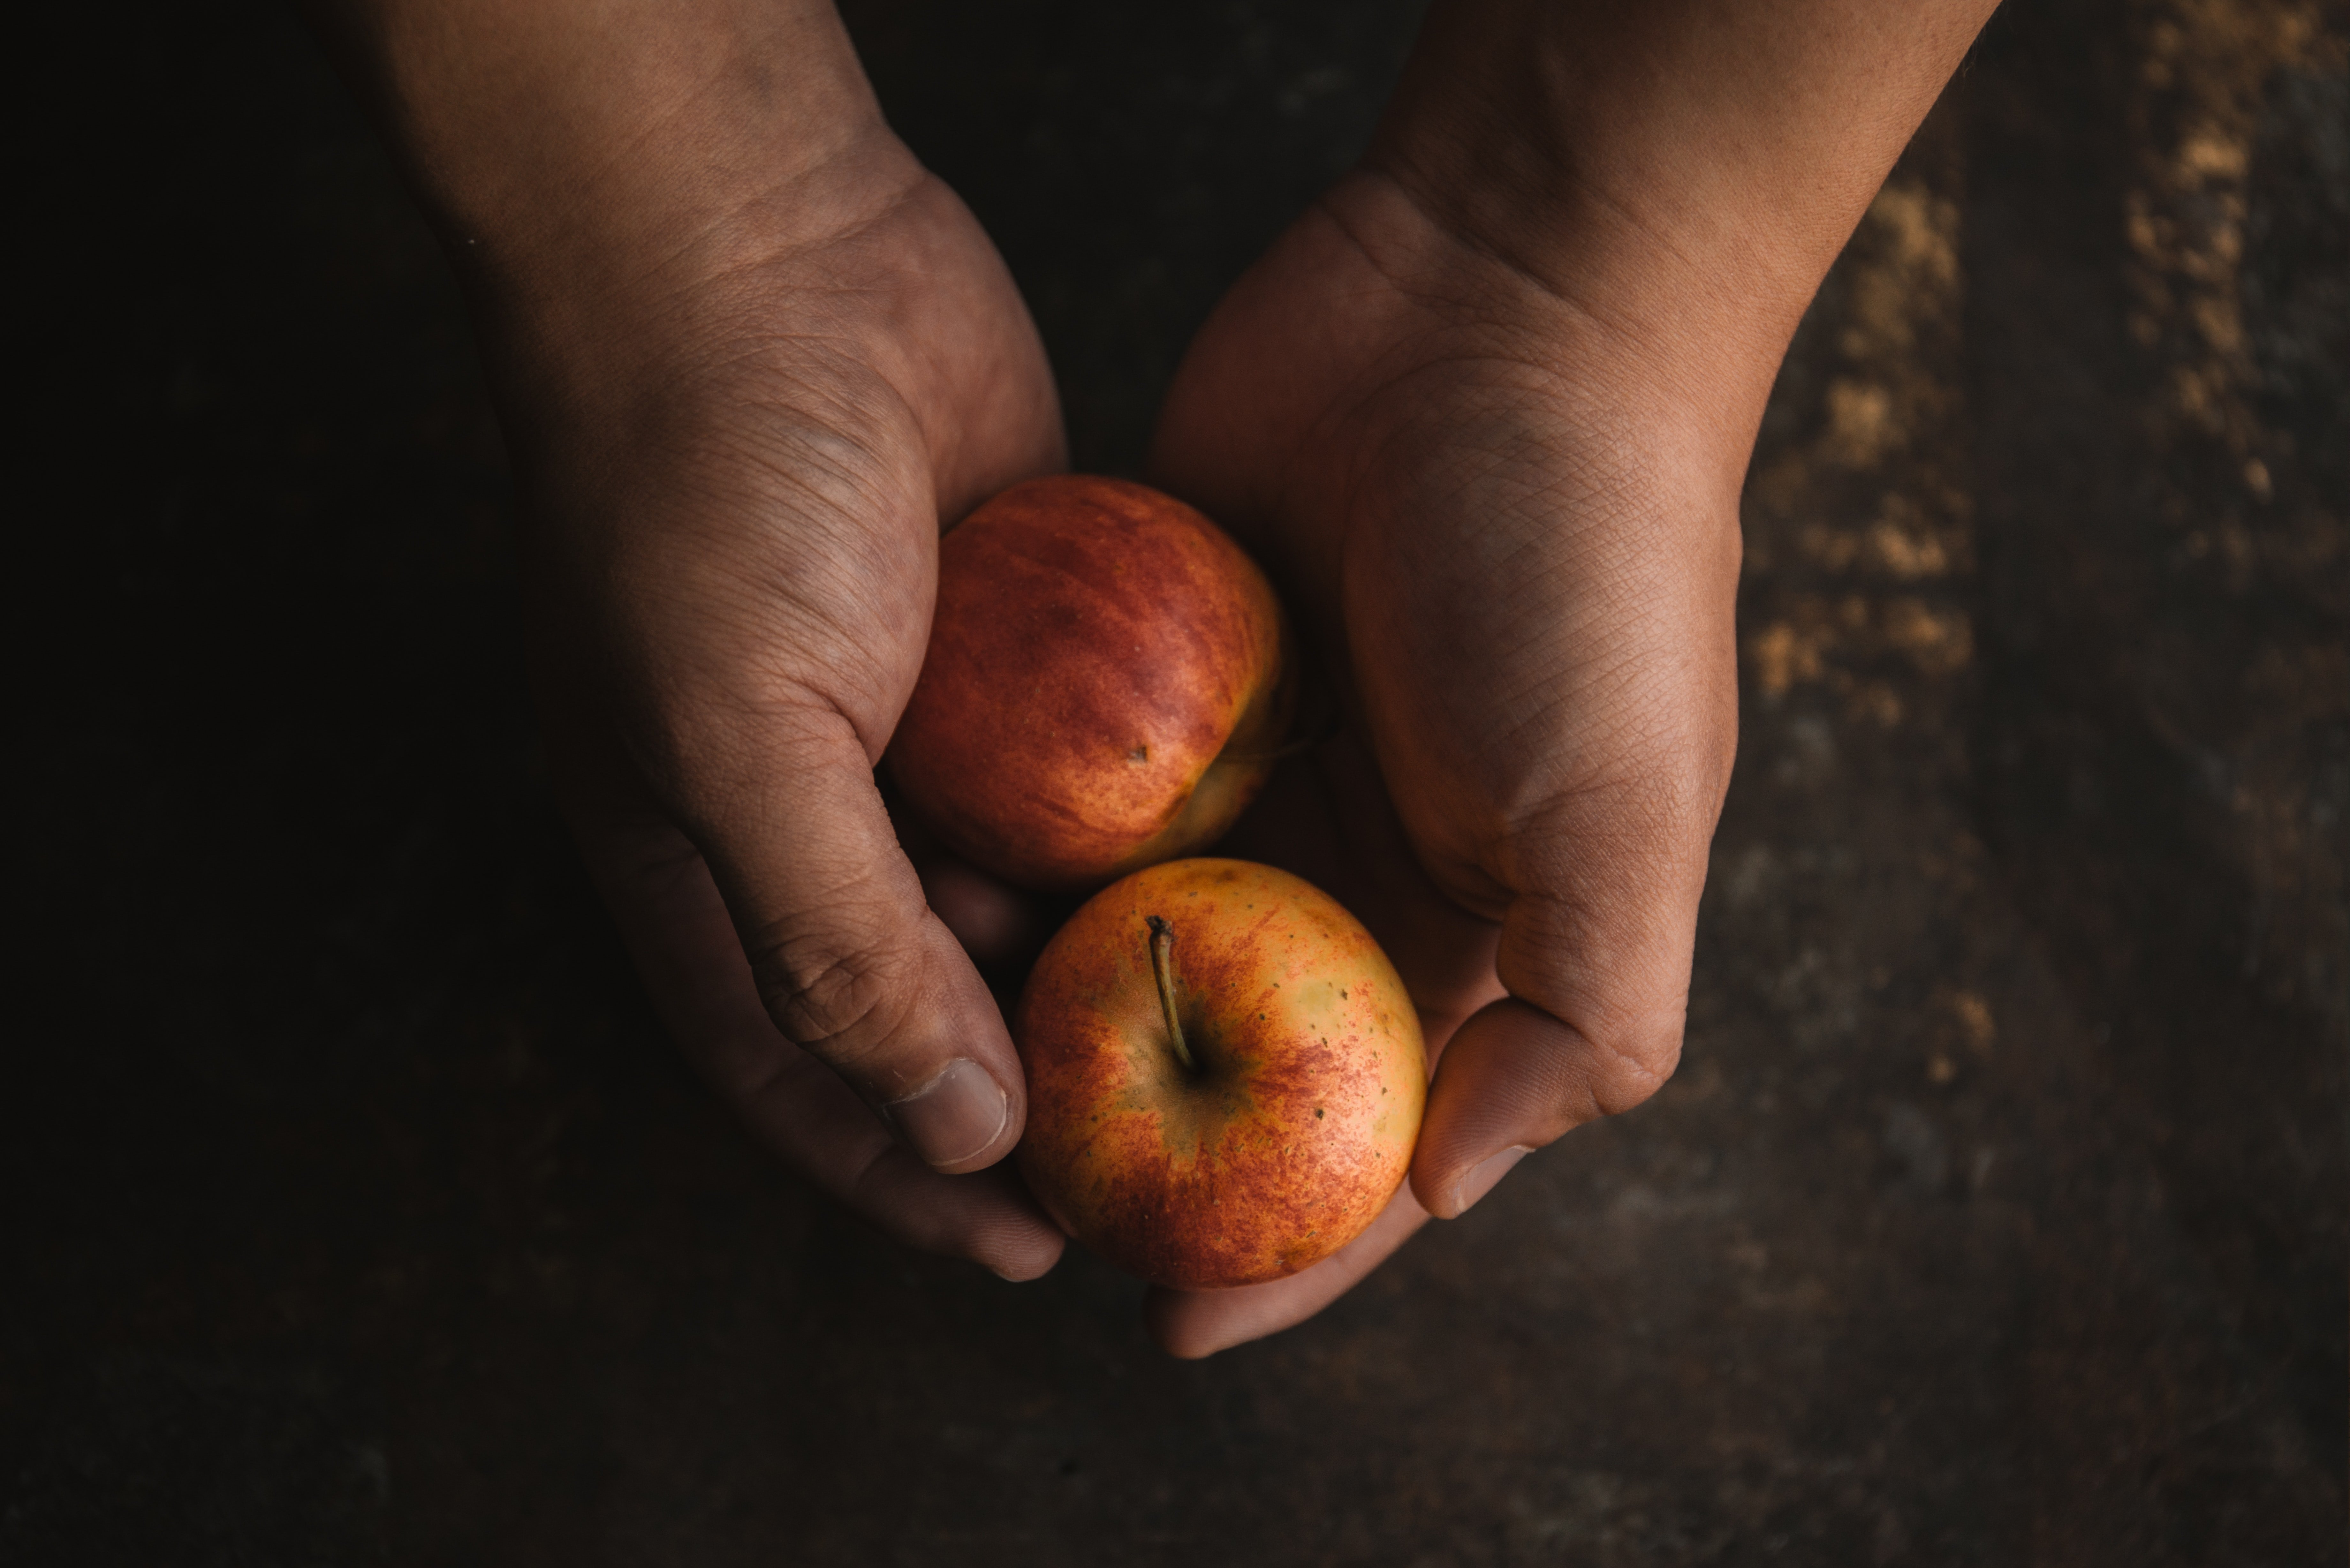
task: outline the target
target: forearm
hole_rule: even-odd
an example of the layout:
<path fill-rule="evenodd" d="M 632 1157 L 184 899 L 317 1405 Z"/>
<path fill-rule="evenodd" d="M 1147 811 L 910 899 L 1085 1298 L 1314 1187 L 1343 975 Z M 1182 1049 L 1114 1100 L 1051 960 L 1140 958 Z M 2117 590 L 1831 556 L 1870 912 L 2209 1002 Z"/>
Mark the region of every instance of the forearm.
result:
<path fill-rule="evenodd" d="M 1757 416 L 1786 341 L 1828 266 L 1995 4 L 1995 0 L 1921 0 L 1906 7 L 1870 0 L 1668 0 L 1621 7 L 1581 0 L 1439 0 L 1368 160 L 1440 223 L 1642 341 L 1705 364 L 1693 379 L 1715 386 Z"/>

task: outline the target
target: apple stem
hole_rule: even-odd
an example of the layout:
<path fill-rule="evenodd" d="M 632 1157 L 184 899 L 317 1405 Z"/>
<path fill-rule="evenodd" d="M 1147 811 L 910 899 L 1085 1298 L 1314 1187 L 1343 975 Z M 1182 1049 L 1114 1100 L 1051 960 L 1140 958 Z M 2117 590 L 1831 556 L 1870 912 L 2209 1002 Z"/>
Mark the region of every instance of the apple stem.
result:
<path fill-rule="evenodd" d="M 1170 1040 L 1176 1057 L 1186 1071 L 1196 1071 L 1196 1065 L 1187 1045 L 1178 1015 L 1171 956 L 1174 936 L 1170 924 L 1161 918 L 1153 914 L 1146 918 L 1151 934 L 1149 947 L 1154 974 Z"/>

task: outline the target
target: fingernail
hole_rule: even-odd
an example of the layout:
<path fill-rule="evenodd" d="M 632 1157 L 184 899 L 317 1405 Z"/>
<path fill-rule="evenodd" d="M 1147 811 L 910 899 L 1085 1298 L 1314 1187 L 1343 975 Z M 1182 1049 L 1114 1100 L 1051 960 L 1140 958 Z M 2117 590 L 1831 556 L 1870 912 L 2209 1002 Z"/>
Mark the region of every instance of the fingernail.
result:
<path fill-rule="evenodd" d="M 1464 1213 L 1490 1191 L 1516 1163 L 1533 1150 L 1531 1146 L 1511 1146 L 1489 1157 L 1465 1173 L 1455 1185 L 1453 1219 Z"/>
<path fill-rule="evenodd" d="M 955 1165 L 984 1151 L 998 1137 L 1009 1116 L 1008 1096 L 995 1080 L 975 1062 L 960 1058 L 912 1094 L 889 1105 L 890 1118 L 904 1141 L 934 1168 Z"/>

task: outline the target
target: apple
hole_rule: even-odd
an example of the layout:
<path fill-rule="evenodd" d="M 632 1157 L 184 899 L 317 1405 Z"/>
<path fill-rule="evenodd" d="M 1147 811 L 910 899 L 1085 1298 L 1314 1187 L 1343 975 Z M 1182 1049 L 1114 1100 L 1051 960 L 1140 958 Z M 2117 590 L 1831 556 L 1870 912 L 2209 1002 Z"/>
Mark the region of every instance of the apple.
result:
<path fill-rule="evenodd" d="M 1095 476 L 1058 476 L 1019 483 L 976 509 L 941 540 L 937 603 L 924 664 L 888 753 L 891 774 L 907 802 L 963 857 L 1010 882 L 1034 888 L 1082 888 L 1201 847 L 1224 832 L 1269 774 L 1294 708 L 1284 617 L 1268 581 L 1238 545 L 1195 509 L 1142 485 Z"/>
<path fill-rule="evenodd" d="M 1299 877 L 1268 867 L 1230 859 L 1193 857 L 1132 873 L 1092 897 L 1052 940 L 1035 965 L 1016 1012 L 1014 1033 L 1028 1084 L 1027 1129 L 1014 1157 L 1031 1189 L 1061 1227 L 1128 1272 L 1185 1290 L 1240 1286 L 1289 1275 L 1333 1253 L 1378 1216 L 1407 1175 L 1424 1106 L 1428 1063 L 1417 1012 L 1394 968 L 1370 934 L 1336 901 Z"/>

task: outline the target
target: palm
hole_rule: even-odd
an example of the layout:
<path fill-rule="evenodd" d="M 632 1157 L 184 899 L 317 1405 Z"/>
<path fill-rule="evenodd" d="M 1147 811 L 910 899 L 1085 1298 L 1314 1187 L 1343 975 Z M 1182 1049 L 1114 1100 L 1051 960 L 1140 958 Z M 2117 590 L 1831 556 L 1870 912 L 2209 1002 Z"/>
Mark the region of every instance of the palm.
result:
<path fill-rule="evenodd" d="M 1438 1051 L 1467 1019 L 1507 991 L 1563 1019 L 1605 986 L 1620 1009 L 1625 959 L 1653 934 L 1622 929 L 1627 906 L 1669 924 L 1692 906 L 1735 715 L 1727 601 L 1735 576 L 1735 472 L 1701 441 L 1673 441 L 1671 418 L 1603 374 L 1616 348 L 1589 320 L 1497 267 L 1430 247 L 1388 188 L 1358 176 L 1284 237 L 1203 329 L 1170 395 L 1153 456 L 1158 477 L 1241 533 L 1284 586 L 1319 663 L 1342 691 L 1340 737 L 1289 770 L 1231 840 L 1235 852 L 1280 862 L 1325 885 L 1362 915 L 1399 963 Z M 1428 1145 L 1477 1113 L 1490 1073 L 1440 1076 L 1415 1179 L 1429 1178 Z M 1677 1022 L 1687 977 L 1681 964 L 1647 965 L 1631 1002 Z"/>

